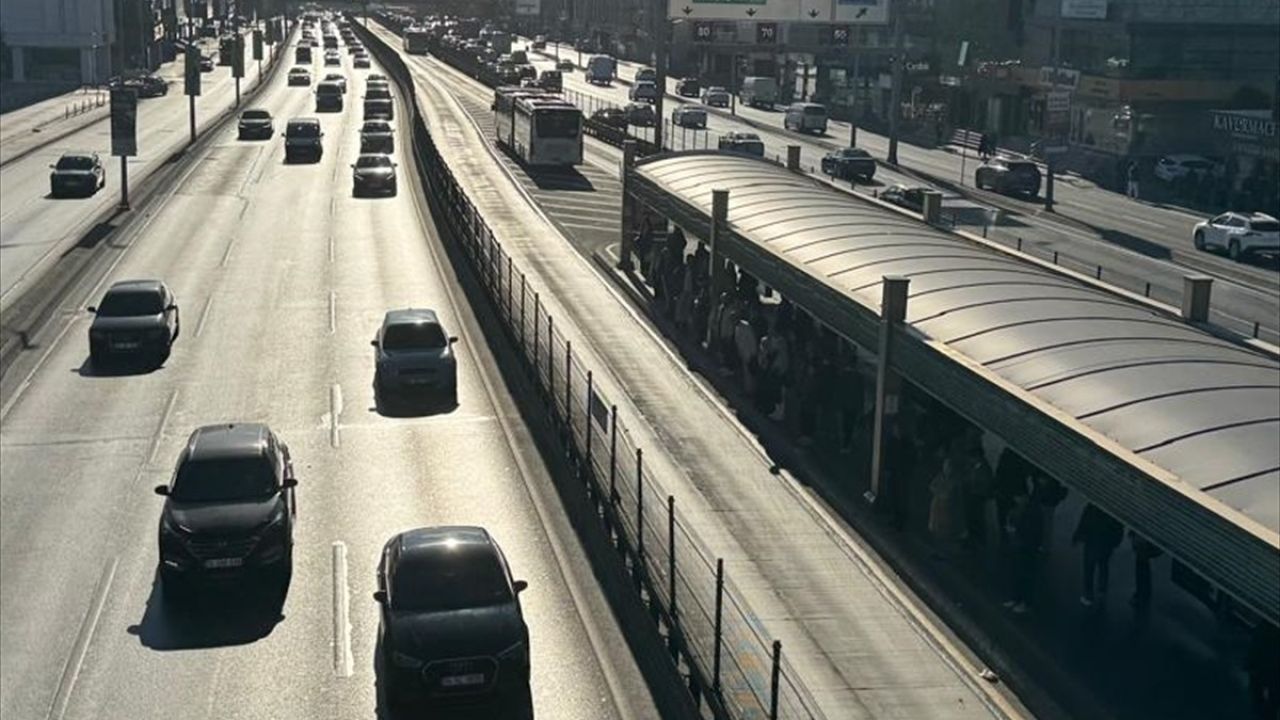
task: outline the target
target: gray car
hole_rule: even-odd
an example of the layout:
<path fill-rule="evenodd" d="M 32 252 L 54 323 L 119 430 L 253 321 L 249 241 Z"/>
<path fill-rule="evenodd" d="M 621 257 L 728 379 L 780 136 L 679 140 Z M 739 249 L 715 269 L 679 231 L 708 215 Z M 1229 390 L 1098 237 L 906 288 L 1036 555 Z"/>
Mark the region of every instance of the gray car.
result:
<path fill-rule="evenodd" d="M 95 316 L 89 330 L 90 358 L 93 366 L 100 367 L 115 359 L 149 360 L 158 365 L 167 359 L 180 331 L 179 311 L 174 295 L 164 283 L 158 280 L 130 280 L 115 283 L 109 288 L 99 305 L 86 308 Z"/>
<path fill-rule="evenodd" d="M 360 153 L 390 153 L 394 151 L 394 132 L 390 123 L 380 120 L 373 120 L 363 123 L 360 132 Z"/>
<path fill-rule="evenodd" d="M 457 405 L 457 381 L 456 360 L 452 347 L 458 338 L 448 336 L 433 310 L 409 308 L 388 311 L 376 336 L 371 343 L 375 350 L 375 389 L 379 398 L 385 402 L 397 395 L 439 398 L 451 405 Z"/>

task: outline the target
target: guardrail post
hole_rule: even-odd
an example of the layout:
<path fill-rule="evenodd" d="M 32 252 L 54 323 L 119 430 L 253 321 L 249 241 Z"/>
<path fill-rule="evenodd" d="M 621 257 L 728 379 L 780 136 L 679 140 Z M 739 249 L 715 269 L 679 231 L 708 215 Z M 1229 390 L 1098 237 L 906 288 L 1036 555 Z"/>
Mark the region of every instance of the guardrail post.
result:
<path fill-rule="evenodd" d="M 611 406 L 610 455 L 610 469 L 609 473 L 610 487 L 609 504 L 613 505 L 617 503 L 618 497 L 616 486 L 617 460 L 617 405 Z"/>
<path fill-rule="evenodd" d="M 775 639 L 772 646 L 772 666 L 771 681 L 770 720 L 777 720 L 778 716 L 779 685 L 780 679 L 781 642 Z"/>
<path fill-rule="evenodd" d="M 508 322 L 511 320 L 513 307 L 513 262 L 511 256 L 507 256 L 507 300 L 506 306 Z"/>
<path fill-rule="evenodd" d="M 723 599 L 724 589 L 724 562 L 722 558 L 717 558 L 716 567 L 716 580 L 715 589 L 716 593 L 714 611 L 714 635 L 712 681 L 712 693 L 718 697 L 721 693 L 720 673 L 721 675 L 722 633 Z"/>
<path fill-rule="evenodd" d="M 548 396 L 551 400 L 551 406 L 553 417 L 555 413 L 554 365 L 553 345 L 554 341 L 553 327 L 553 316 L 547 313 L 548 324 L 547 337 L 546 341 L 547 347 L 547 370 Z"/>
<path fill-rule="evenodd" d="M 800 172 L 800 167 L 801 147 L 798 145 L 787 145 L 787 155 L 786 166 L 789 171 L 796 172 Z"/>
<path fill-rule="evenodd" d="M 526 310 L 526 275 L 522 272 L 521 276 L 520 313 L 519 318 L 520 322 L 519 331 L 519 339 L 522 352 L 526 347 L 526 334 L 525 330 Z"/>
<path fill-rule="evenodd" d="M 644 532 L 643 524 L 644 520 L 644 501 L 643 456 L 642 449 L 636 448 L 637 510 L 637 570 L 634 576 L 638 590 L 642 587 L 646 568 L 645 563 Z"/>
<path fill-rule="evenodd" d="M 565 365 L 565 369 L 564 373 L 565 381 L 565 424 L 568 435 L 568 441 L 566 445 L 566 453 L 568 457 L 572 458 L 573 452 L 573 445 L 572 408 L 571 398 L 572 382 L 572 364 L 571 341 L 566 338 Z"/>
<path fill-rule="evenodd" d="M 898 413 L 899 377 L 893 369 L 891 356 L 892 338 L 905 318 L 909 280 L 906 276 L 884 276 L 882 288 L 882 306 L 878 350 L 871 476 L 871 485 L 864 498 L 874 505 L 881 492 L 881 487 L 885 472 L 885 455 L 888 450 L 887 429 Z M 906 482 L 906 477 L 894 476 L 890 482 Z M 895 487 L 894 494 L 904 489 Z"/>
<path fill-rule="evenodd" d="M 540 333 L 540 294 L 535 291 L 535 297 L 533 321 L 534 330 L 532 350 L 534 373 L 535 382 L 540 381 L 539 353 L 538 349 Z"/>
<path fill-rule="evenodd" d="M 584 419 L 585 425 L 585 465 L 588 476 L 592 475 L 594 471 L 593 462 L 593 438 L 592 425 L 593 421 L 592 408 L 593 393 L 594 389 L 593 382 L 593 371 L 587 370 L 587 388 L 585 406 L 586 410 Z M 587 486 L 589 493 L 593 488 L 593 484 L 588 482 Z"/>
<path fill-rule="evenodd" d="M 1181 307 L 1181 314 L 1183 319 L 1188 322 L 1202 323 L 1207 322 L 1210 304 L 1212 281 L 1211 277 L 1200 275 L 1189 275 L 1184 277 L 1184 286 Z"/>
<path fill-rule="evenodd" d="M 668 630 L 668 648 L 673 660 L 678 660 L 680 643 L 676 588 L 677 588 L 676 576 L 675 509 L 675 500 L 673 495 L 667 496 L 668 527 L 668 615 L 670 623 Z"/>

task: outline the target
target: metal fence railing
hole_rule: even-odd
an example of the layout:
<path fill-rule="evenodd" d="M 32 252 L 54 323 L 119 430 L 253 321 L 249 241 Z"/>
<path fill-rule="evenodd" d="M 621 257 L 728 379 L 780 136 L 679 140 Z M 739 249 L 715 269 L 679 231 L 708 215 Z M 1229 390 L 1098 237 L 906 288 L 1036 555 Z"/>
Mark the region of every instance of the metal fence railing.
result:
<path fill-rule="evenodd" d="M 673 663 L 687 678 L 689 693 L 701 710 L 723 720 L 823 720 L 823 715 L 797 673 L 783 656 L 780 641 L 770 638 L 730 579 L 723 560 L 710 551 L 691 530 L 675 500 L 648 469 L 643 452 L 602 390 L 544 303 L 541 294 L 501 244 L 440 155 L 416 101 L 412 79 L 400 56 L 363 28 L 356 29 L 399 85 L 411 114 L 413 155 L 437 221 L 443 224 L 485 292 L 542 401 L 569 462 L 658 629 L 663 634 Z"/>

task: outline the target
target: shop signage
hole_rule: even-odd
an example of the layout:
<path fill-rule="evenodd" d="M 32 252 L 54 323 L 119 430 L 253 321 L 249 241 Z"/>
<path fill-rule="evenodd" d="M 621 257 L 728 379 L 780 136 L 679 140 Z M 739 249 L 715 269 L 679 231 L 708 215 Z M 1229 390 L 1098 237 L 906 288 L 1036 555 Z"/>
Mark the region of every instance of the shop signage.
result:
<path fill-rule="evenodd" d="M 1077 70 L 1062 68 L 1056 68 L 1049 66 L 1042 66 L 1039 75 L 1039 81 L 1040 85 L 1048 87 L 1064 87 L 1075 89 L 1079 82 L 1081 73 Z"/>
<path fill-rule="evenodd" d="M 1274 138 L 1277 134 L 1277 122 L 1262 113 L 1256 115 L 1219 111 L 1211 111 L 1214 130 L 1229 133 L 1235 137 L 1254 139 Z"/>

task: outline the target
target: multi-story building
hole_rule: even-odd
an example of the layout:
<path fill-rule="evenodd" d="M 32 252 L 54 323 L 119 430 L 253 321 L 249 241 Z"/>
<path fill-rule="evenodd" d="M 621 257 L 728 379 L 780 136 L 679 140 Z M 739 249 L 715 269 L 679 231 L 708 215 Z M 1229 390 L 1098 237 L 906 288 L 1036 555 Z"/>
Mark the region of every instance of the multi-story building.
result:
<path fill-rule="evenodd" d="M 0 5 L 0 30 L 3 34 L 5 48 L 9 54 L 7 79 L 15 81 L 43 81 L 88 83 L 104 80 L 111 71 L 111 50 L 118 37 L 114 0 L 5 0 Z"/>

